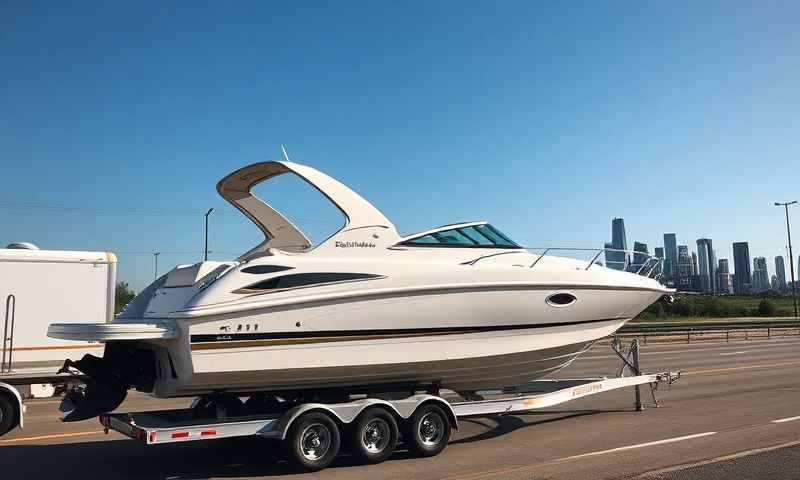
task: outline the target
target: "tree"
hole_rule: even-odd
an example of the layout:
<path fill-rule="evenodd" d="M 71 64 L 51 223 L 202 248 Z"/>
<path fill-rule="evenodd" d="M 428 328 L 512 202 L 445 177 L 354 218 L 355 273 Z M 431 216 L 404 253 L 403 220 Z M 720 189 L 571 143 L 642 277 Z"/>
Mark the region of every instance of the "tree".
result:
<path fill-rule="evenodd" d="M 759 303 L 756 312 L 759 316 L 766 317 L 770 317 L 775 316 L 776 312 L 776 307 L 774 303 L 768 299 L 764 298 Z"/>
<path fill-rule="evenodd" d="M 125 306 L 135 297 L 136 293 L 130 288 L 128 283 L 123 281 L 117 283 L 115 290 L 115 313 L 119 313 L 123 308 Z"/>

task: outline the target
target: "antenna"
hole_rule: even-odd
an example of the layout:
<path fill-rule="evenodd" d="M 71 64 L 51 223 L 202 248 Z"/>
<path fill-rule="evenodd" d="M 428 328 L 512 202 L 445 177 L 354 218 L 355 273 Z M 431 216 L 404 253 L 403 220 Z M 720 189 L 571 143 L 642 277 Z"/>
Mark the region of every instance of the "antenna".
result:
<path fill-rule="evenodd" d="M 281 147 L 281 149 L 283 154 L 284 160 L 285 161 L 289 162 L 291 161 L 285 148 L 282 144 Z"/>

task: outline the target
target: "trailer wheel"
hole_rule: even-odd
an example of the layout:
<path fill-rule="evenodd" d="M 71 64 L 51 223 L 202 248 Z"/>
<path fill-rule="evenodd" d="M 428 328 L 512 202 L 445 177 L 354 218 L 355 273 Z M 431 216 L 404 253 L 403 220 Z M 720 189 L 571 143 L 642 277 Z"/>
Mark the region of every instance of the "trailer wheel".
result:
<path fill-rule="evenodd" d="M 361 463 L 374 464 L 382 462 L 390 457 L 395 448 L 399 434 L 397 424 L 392 414 L 381 408 L 371 408 L 362 413 L 359 418 L 352 426 L 349 442 L 350 451 Z"/>
<path fill-rule="evenodd" d="M 341 438 L 338 426 L 327 414 L 320 412 L 309 412 L 296 419 L 287 433 L 284 443 L 289 460 L 297 467 L 303 470 L 312 471 L 320 470 L 328 466 L 336 457 L 340 448 Z"/>
<path fill-rule="evenodd" d="M 15 427 L 17 422 L 16 413 L 16 408 L 7 395 L 0 393 L 0 437 Z"/>
<path fill-rule="evenodd" d="M 440 406 L 435 404 L 427 404 L 418 408 L 407 422 L 404 431 L 404 440 L 410 450 L 417 455 L 425 457 L 435 456 L 445 448 L 450 438 L 451 428 L 448 416 Z"/>

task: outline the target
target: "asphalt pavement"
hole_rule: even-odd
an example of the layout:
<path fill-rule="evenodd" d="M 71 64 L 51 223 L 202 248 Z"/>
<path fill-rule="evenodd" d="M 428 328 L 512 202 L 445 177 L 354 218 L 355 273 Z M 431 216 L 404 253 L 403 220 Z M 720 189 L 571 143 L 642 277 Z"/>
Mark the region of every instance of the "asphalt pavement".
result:
<path fill-rule="evenodd" d="M 0 438 L 0 470 L 6 478 L 94 478 L 141 479 L 262 478 L 276 476 L 329 479 L 352 478 L 481 480 L 486 479 L 585 479 L 638 478 L 649 479 L 800 478 L 800 340 L 796 337 L 732 342 L 648 345 L 642 348 L 643 371 L 683 370 L 683 378 L 670 388 L 662 388 L 657 393 L 662 406 L 637 412 L 633 408 L 633 389 L 624 389 L 588 397 L 535 413 L 464 419 L 447 449 L 437 457 L 421 459 L 399 451 L 381 465 L 356 465 L 345 455 L 324 471 L 311 474 L 294 474 L 281 457 L 279 444 L 257 439 L 212 440 L 174 445 L 146 446 L 113 432 L 106 436 L 96 421 L 63 424 L 56 417 L 57 400 L 30 401 L 24 427 Z M 618 362 L 607 345 L 598 345 L 558 376 L 563 379 L 615 374 Z M 121 406 L 124 411 L 184 407 L 189 399 L 157 400 L 135 393 Z"/>

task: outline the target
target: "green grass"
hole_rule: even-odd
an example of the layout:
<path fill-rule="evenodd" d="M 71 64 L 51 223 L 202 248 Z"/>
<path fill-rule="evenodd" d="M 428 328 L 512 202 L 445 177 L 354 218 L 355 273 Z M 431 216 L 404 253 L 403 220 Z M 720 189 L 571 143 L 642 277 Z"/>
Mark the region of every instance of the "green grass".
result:
<path fill-rule="evenodd" d="M 671 304 L 657 302 L 649 307 L 636 318 L 636 322 L 687 322 L 710 321 L 731 321 L 737 319 L 752 321 L 780 317 L 793 317 L 794 313 L 793 301 L 791 297 L 732 296 L 685 295 L 675 295 L 675 302 Z M 767 305 L 766 309 L 759 310 L 760 303 L 766 299 Z"/>
<path fill-rule="evenodd" d="M 745 317 L 719 317 L 697 316 L 667 316 L 665 317 L 638 317 L 631 321 L 631 323 L 639 324 L 662 323 L 728 323 L 745 322 L 749 323 L 758 322 L 763 322 L 767 323 L 776 321 L 790 320 L 792 316 L 771 317 L 759 317 L 755 316 Z"/>

